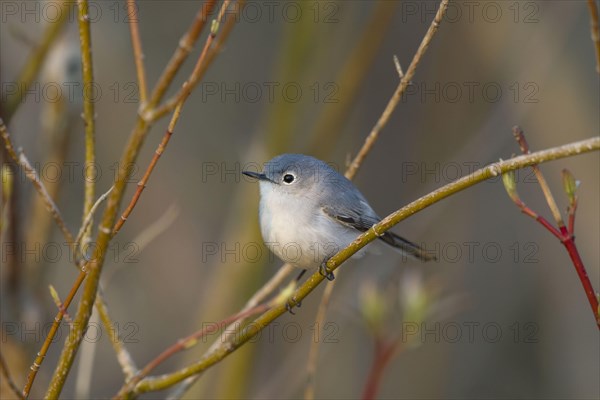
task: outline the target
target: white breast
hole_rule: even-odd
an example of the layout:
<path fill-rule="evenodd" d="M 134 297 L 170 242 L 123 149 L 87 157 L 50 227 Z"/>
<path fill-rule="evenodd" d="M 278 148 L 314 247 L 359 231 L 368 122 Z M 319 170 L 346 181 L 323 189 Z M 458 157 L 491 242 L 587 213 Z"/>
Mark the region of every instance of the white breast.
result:
<path fill-rule="evenodd" d="M 349 228 L 327 217 L 316 203 L 309 198 L 301 196 L 288 196 L 280 191 L 274 192 L 273 185 L 267 182 L 261 182 L 260 219 L 261 230 L 266 246 L 282 260 L 300 268 L 313 269 L 345 247 L 359 235 L 358 231 Z"/>

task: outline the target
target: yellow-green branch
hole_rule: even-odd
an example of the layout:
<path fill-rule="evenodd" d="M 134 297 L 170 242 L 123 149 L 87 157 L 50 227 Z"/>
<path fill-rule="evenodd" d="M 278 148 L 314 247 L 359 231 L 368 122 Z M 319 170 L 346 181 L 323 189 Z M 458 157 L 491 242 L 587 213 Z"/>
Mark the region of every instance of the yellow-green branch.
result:
<path fill-rule="evenodd" d="M 85 167 L 84 172 L 85 186 L 84 203 L 82 221 L 89 215 L 95 201 L 95 178 L 94 174 L 95 162 L 95 112 L 94 101 L 92 97 L 92 90 L 94 82 L 93 74 L 92 49 L 90 26 L 90 22 L 88 12 L 88 0 L 78 0 L 78 18 L 80 41 L 82 69 L 83 91 L 83 114 L 85 130 Z M 82 240 L 82 244 L 86 244 L 90 239 L 91 233 L 91 225 L 84 233 Z"/>
<path fill-rule="evenodd" d="M 113 236 L 112 231 L 125 190 L 129 175 L 131 165 L 135 162 L 152 122 L 140 116 L 137 120 L 120 161 L 119 168 L 113 190 L 108 198 L 106 207 L 98 228 L 98 235 L 96 239 L 95 254 L 87 266 L 87 278 L 84 283 L 81 298 L 74 320 L 74 327 L 64 344 L 59 360 L 46 394 L 46 398 L 58 398 L 74 361 L 76 353 L 81 343 L 90 318 L 98 287 L 100 275 L 110 241 Z M 214 57 L 208 56 L 206 60 L 206 69 Z M 234 23 L 236 18 L 235 14 L 228 14 L 228 21 L 233 18 Z M 221 17 L 224 12 L 219 14 Z"/>
<path fill-rule="evenodd" d="M 600 136 L 589 139 L 501 161 L 490 165 L 440 188 L 424 196 L 391 214 L 367 231 L 359 236 L 354 242 L 331 258 L 327 263 L 328 270 L 333 271 L 363 247 L 400 222 L 419 211 L 436 203 L 452 195 L 484 181 L 498 176 L 507 172 L 554 160 L 600 150 Z M 133 396 L 141 393 L 166 389 L 188 377 L 202 372 L 223 359 L 251 339 L 278 317 L 287 312 L 286 305 L 280 305 L 267 311 L 246 327 L 238 334 L 231 336 L 232 340 L 221 344 L 211 352 L 205 355 L 197 362 L 172 373 L 154 377 L 149 377 L 141 381 L 129 395 Z M 303 285 L 298 288 L 292 297 L 292 301 L 297 304 L 312 292 L 325 278 L 318 272 L 314 272 Z"/>

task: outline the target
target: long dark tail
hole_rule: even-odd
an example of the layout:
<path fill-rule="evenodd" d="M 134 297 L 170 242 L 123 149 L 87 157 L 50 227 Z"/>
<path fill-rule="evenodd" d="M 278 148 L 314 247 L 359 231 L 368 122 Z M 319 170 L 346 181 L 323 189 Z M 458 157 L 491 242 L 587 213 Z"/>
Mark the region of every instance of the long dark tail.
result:
<path fill-rule="evenodd" d="M 424 261 L 428 261 L 435 260 L 436 257 L 428 253 L 422 248 L 416 244 L 405 239 L 400 236 L 388 231 L 383 235 L 378 238 L 383 241 L 389 245 L 401 251 L 408 256 L 414 259 Z"/>

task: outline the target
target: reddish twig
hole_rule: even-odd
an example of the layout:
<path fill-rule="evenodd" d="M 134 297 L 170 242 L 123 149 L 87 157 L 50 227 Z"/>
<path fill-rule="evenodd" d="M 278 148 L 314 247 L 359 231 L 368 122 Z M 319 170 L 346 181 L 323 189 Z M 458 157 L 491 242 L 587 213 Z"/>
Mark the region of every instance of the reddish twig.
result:
<path fill-rule="evenodd" d="M 207 40 L 212 42 L 220 24 L 225 20 L 224 29 L 210 50 L 206 55 L 201 55 L 196 64 L 193 71 L 187 80 L 188 88 L 183 88 L 171 98 L 166 100 L 164 104 L 158 106 L 154 109 L 146 111 L 145 118 L 150 121 L 155 121 L 173 110 L 181 100 L 190 94 L 185 92 L 191 91 L 201 79 L 214 59 L 221 47 L 223 43 L 227 38 L 237 20 L 239 11 L 243 5 L 244 0 L 238 0 L 236 10 L 236 12 L 226 13 L 231 0 L 227 0 L 223 2 L 217 17 L 213 22 L 211 28 L 211 32 Z"/>
<path fill-rule="evenodd" d="M 558 228 L 554 227 L 544 218 L 540 216 L 524 204 L 521 200 L 516 190 L 516 185 L 514 174 L 509 173 L 503 176 L 503 181 L 506 189 L 513 202 L 519 207 L 522 212 L 539 222 L 545 228 L 558 238 L 565 247 L 571 259 L 592 310 L 598 329 L 600 329 L 600 315 L 599 302 L 575 243 L 574 230 L 575 215 L 577 207 L 577 199 L 576 192 L 577 184 L 575 180 L 568 171 L 563 170 L 563 180 L 566 192 L 570 202 L 568 210 L 568 227 L 565 226 L 562 218 L 550 189 L 537 164 L 534 164 L 530 166 L 534 171 L 544 195 L 557 223 Z M 524 133 L 520 127 L 516 126 L 513 129 L 513 134 L 524 154 L 530 154 L 528 144 L 525 138 Z"/>
<path fill-rule="evenodd" d="M 168 144 L 180 115 L 182 107 L 184 103 L 190 94 L 194 83 L 199 78 L 198 74 L 199 66 L 203 65 L 204 61 L 207 57 L 208 51 L 216 35 L 218 28 L 218 23 L 213 22 L 213 26 L 200 55 L 194 71 L 188 80 L 182 85 L 181 96 L 178 95 L 178 102 L 173 113 L 171 120 L 161 142 L 156 150 L 152 159 L 146 170 L 142 179 L 138 182 L 136 191 L 129 204 L 113 228 L 112 235 L 116 235 L 135 207 L 157 163 Z"/>
<path fill-rule="evenodd" d="M 399 342 L 388 343 L 381 339 L 376 339 L 375 344 L 375 353 L 364 389 L 362 397 L 363 400 L 370 400 L 375 399 L 385 370 L 389 363 L 392 359 L 398 347 Z"/>
<path fill-rule="evenodd" d="M 63 312 L 63 316 L 66 321 L 69 325 L 73 325 L 73 322 L 67 311 L 56 290 L 52 285 L 49 285 L 50 292 L 54 302 L 58 309 Z"/>
<path fill-rule="evenodd" d="M 530 166 L 533 170 L 546 199 L 548 205 L 551 211 L 553 216 L 559 227 L 565 226 L 563 220 L 555 200 L 543 175 L 537 165 Z M 524 155 L 525 154 L 530 154 L 529 146 L 525 138 L 523 130 L 518 126 L 513 126 L 513 134 L 519 145 Z"/>
<path fill-rule="evenodd" d="M 87 274 L 85 269 L 82 269 L 72 287 L 62 306 L 55 317 L 50 330 L 35 360 L 30 368 L 31 370 L 29 373 L 25 386 L 22 392 L 23 395 L 26 399 L 28 397 L 32 386 L 38 371 L 54 338 L 66 311 L 84 280 Z"/>
<path fill-rule="evenodd" d="M 509 194 L 512 200 L 520 209 L 522 213 L 532 218 L 538 222 L 558 239 L 562 241 L 562 233 L 551 224 L 548 220 L 537 213 L 527 206 L 515 193 Z"/>
<path fill-rule="evenodd" d="M 564 232 L 565 238 L 562 242 L 566 249 L 572 261 L 575 268 L 595 317 L 595 320 L 599 330 L 600 328 L 600 312 L 598 298 L 595 292 L 588 275 L 579 253 L 574 241 L 574 237 L 568 233 L 565 228 Z"/>
<path fill-rule="evenodd" d="M 136 205 L 142 193 L 145 188 L 150 176 L 168 143 L 173 133 L 173 130 L 180 114 L 182 103 L 179 106 L 175 111 L 161 142 L 155 151 L 152 159 L 146 170 L 142 179 L 138 182 L 136 191 L 133 196 L 129 204 L 113 228 L 112 235 L 116 235 L 129 216 Z"/>
<path fill-rule="evenodd" d="M 188 349 L 196 344 L 198 340 L 208 334 L 214 333 L 218 331 L 223 327 L 227 326 L 237 321 L 265 312 L 270 308 L 270 304 L 262 304 L 247 310 L 242 311 L 226 318 L 218 323 L 212 323 L 186 337 L 179 340 L 174 344 L 165 350 L 151 361 L 124 386 L 114 398 L 121 398 L 127 393 L 131 392 L 139 382 L 163 362 L 178 352 Z"/>
<path fill-rule="evenodd" d="M 213 12 L 216 0 L 209 0 L 202 4 L 196 15 L 194 21 L 187 31 L 180 40 L 176 51 L 172 56 L 160 77 L 150 97 L 149 107 L 155 107 L 163 97 L 180 68 L 192 50 L 194 45 L 203 29 L 207 20 L 209 15 Z"/>

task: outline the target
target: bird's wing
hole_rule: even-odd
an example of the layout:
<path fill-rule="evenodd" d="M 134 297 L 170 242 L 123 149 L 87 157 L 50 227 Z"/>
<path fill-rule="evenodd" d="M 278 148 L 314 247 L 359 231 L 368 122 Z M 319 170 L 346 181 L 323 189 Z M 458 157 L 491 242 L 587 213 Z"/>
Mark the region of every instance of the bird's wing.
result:
<path fill-rule="evenodd" d="M 335 204 L 337 205 L 325 206 L 322 208 L 323 212 L 330 218 L 350 228 L 363 232 L 371 228 L 376 223 L 380 221 L 380 218 L 376 216 L 367 204 L 366 213 L 362 214 L 357 210 L 352 209 L 345 207 Z"/>
<path fill-rule="evenodd" d="M 349 208 L 338 205 L 330 206 L 326 206 L 322 208 L 323 212 L 330 218 L 348 227 L 361 232 L 365 232 L 381 220 L 374 212 L 368 204 L 363 201 L 363 213 Z M 427 253 L 420 246 L 393 233 L 388 231 L 382 235 L 377 237 L 387 244 L 398 249 L 403 253 L 417 260 L 427 261 L 435 259 L 435 257 Z"/>

